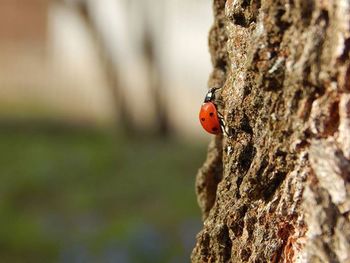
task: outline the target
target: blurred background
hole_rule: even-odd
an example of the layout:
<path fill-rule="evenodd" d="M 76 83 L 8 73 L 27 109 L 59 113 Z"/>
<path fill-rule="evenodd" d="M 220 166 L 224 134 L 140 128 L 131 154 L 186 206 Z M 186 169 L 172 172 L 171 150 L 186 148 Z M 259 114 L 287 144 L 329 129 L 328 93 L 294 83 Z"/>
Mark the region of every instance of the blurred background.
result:
<path fill-rule="evenodd" d="M 207 44 L 207 35 L 212 22 L 211 0 L 0 0 L 0 235 L 0 262 L 189 262 L 190 253 L 195 241 L 195 236 L 201 227 L 200 212 L 197 206 L 194 188 L 195 175 L 204 159 L 209 136 L 202 131 L 196 116 L 206 91 L 206 83 L 211 67 Z"/>

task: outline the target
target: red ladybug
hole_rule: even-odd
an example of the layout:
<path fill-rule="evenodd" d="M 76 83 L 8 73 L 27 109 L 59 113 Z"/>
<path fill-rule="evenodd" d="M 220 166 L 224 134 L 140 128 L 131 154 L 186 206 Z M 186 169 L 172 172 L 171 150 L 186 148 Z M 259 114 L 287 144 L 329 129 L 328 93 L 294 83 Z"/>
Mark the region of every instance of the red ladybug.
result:
<path fill-rule="evenodd" d="M 215 104 L 211 102 L 206 102 L 202 104 L 199 115 L 201 125 L 207 132 L 213 134 L 217 134 L 221 133 L 220 126 L 220 122 L 218 116 L 217 110 Z"/>
<path fill-rule="evenodd" d="M 199 115 L 200 122 L 202 126 L 208 133 L 215 134 L 219 134 L 224 130 L 223 127 L 223 121 L 221 116 L 217 110 L 217 108 L 213 101 L 215 100 L 215 93 L 214 93 L 217 88 L 211 88 L 206 95 L 206 96 L 200 110 Z"/>

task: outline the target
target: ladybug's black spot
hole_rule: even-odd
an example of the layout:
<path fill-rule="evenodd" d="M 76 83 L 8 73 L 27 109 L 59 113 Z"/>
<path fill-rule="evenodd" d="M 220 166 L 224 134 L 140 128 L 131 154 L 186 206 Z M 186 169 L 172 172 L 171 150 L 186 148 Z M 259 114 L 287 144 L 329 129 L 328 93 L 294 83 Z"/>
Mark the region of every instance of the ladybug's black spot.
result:
<path fill-rule="evenodd" d="M 201 118 L 201 122 L 202 120 L 204 123 L 205 119 L 206 118 Z"/>
<path fill-rule="evenodd" d="M 219 128 L 215 127 L 213 128 L 212 129 L 213 133 L 214 132 L 218 131 L 218 129 Z"/>
<path fill-rule="evenodd" d="M 211 112 L 209 113 L 210 117 L 213 117 L 215 115 L 213 114 L 215 113 Z"/>

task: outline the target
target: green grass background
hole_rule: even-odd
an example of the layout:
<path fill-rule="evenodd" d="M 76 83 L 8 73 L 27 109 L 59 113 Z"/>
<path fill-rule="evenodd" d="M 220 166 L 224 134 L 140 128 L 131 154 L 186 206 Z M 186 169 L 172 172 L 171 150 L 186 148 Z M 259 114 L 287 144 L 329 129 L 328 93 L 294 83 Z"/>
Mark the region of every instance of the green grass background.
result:
<path fill-rule="evenodd" d="M 200 213 L 197 206 L 194 188 L 195 175 L 205 157 L 205 143 L 191 143 L 169 138 L 160 138 L 149 136 L 127 136 L 112 130 L 95 130 L 83 128 L 67 129 L 45 128 L 40 127 L 32 129 L 14 128 L 0 130 L 0 170 L 1 174 L 0 189 L 0 262 L 155 262 L 189 262 L 189 255 L 195 239 L 195 233 L 200 229 Z"/>

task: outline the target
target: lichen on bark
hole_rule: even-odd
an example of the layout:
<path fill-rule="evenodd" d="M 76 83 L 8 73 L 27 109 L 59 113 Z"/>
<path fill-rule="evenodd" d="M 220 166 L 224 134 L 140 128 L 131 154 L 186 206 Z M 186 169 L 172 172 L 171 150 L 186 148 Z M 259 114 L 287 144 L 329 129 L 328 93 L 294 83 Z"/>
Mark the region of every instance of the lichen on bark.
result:
<path fill-rule="evenodd" d="M 350 262 L 350 80 L 350 2 L 343 0 L 326 1 L 318 0 L 302 1 L 214 0 L 213 5 L 215 21 L 209 35 L 209 43 L 213 67 L 213 71 L 209 79 L 209 86 L 221 87 L 220 98 L 223 102 L 219 109 L 223 114 L 232 133 L 230 137 L 222 135 L 214 137 L 208 149 L 208 158 L 197 174 L 196 190 L 203 217 L 203 228 L 197 237 L 197 242 L 192 254 L 192 262 Z"/>

